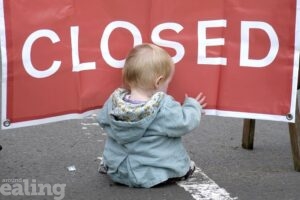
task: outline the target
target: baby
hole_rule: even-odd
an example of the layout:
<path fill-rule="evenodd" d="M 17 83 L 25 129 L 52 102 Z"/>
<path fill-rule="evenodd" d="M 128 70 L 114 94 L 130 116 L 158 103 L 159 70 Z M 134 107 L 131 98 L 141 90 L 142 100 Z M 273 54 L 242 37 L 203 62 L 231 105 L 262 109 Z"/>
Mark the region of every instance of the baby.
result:
<path fill-rule="evenodd" d="M 183 106 L 166 93 L 175 71 L 175 67 L 171 58 L 167 52 L 158 46 L 151 44 L 143 44 L 137 46 L 132 49 L 126 59 L 122 74 L 124 88 L 119 88 L 115 90 L 106 102 L 97 117 L 99 124 L 106 132 L 108 136 L 105 146 L 103 156 L 103 160 L 101 166 L 106 168 L 108 174 L 114 182 L 120 183 L 133 187 L 142 187 L 149 188 L 162 183 L 174 182 L 182 179 L 186 179 L 192 174 L 195 169 L 183 145 L 181 137 L 199 126 L 202 109 L 206 106 L 205 99 L 201 92 L 195 99 L 186 96 Z"/>

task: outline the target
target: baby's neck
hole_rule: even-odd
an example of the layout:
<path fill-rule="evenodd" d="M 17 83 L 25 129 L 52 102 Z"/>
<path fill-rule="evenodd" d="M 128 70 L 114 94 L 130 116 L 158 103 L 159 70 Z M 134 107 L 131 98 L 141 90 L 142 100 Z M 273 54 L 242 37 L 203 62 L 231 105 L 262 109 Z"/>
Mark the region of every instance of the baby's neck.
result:
<path fill-rule="evenodd" d="M 131 88 L 130 99 L 134 100 L 143 101 L 148 101 L 156 91 L 152 90 L 146 91 L 148 90 L 143 90 L 135 88 Z"/>

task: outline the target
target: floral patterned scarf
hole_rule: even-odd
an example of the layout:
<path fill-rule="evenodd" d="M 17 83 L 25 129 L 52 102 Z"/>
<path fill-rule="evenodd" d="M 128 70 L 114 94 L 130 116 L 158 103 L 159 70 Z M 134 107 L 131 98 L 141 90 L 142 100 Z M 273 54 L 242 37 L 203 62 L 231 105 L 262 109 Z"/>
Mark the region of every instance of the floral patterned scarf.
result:
<path fill-rule="evenodd" d="M 115 117 L 116 120 L 119 120 L 129 122 L 136 122 L 141 120 L 149 116 L 155 112 L 158 108 L 160 104 L 160 103 L 164 96 L 164 92 L 158 92 L 153 95 L 150 100 L 143 102 L 131 102 L 125 97 L 129 95 L 129 91 L 128 91 L 124 89 L 120 88 L 116 90 L 115 90 L 112 96 L 112 104 L 113 106 L 110 114 Z"/>

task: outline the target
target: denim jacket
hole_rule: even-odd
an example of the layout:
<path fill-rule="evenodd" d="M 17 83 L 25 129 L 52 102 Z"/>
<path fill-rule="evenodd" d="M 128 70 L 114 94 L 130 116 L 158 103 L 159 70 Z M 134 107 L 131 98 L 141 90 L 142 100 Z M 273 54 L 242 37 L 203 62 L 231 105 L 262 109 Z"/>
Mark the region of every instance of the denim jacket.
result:
<path fill-rule="evenodd" d="M 149 101 L 139 104 L 133 104 L 124 100 L 125 95 L 129 93 L 123 89 L 117 89 L 108 99 L 98 114 L 97 119 L 100 125 L 108 135 L 103 154 L 103 162 L 108 168 L 108 174 L 113 181 L 127 185 L 131 187 L 142 187 L 149 188 L 165 181 L 171 178 L 184 176 L 189 169 L 190 159 L 182 143 L 181 137 L 199 126 L 201 115 L 201 106 L 194 98 L 186 98 L 182 106 L 170 96 L 161 92 L 156 93 Z"/>

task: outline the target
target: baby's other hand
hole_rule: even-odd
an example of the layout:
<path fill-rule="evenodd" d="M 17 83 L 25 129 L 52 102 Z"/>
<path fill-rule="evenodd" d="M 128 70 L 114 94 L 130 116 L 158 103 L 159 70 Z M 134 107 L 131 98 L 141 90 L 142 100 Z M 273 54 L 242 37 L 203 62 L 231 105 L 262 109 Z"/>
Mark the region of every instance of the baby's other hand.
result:
<path fill-rule="evenodd" d="M 195 100 L 199 102 L 199 104 L 203 107 L 201 108 L 205 108 L 207 104 L 205 100 L 206 100 L 206 95 L 205 97 L 201 91 L 195 98 Z M 205 113 L 202 109 L 202 113 L 200 114 L 204 115 Z M 187 93 L 185 96 L 188 97 Z"/>
<path fill-rule="evenodd" d="M 204 108 L 205 108 L 207 104 L 205 100 L 206 100 L 206 96 L 203 95 L 203 93 L 199 93 L 195 99 L 199 102 L 203 109 Z"/>

